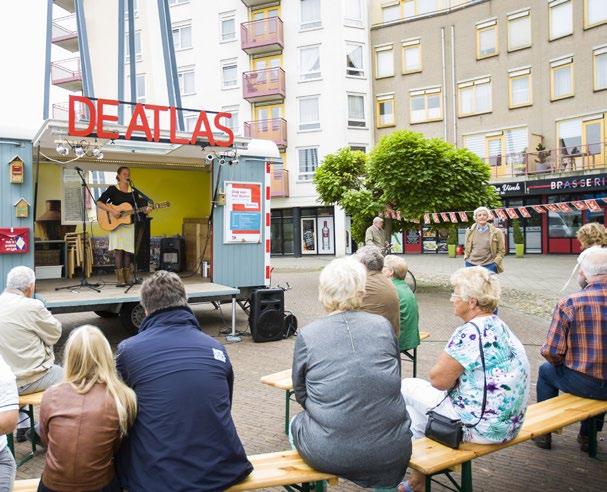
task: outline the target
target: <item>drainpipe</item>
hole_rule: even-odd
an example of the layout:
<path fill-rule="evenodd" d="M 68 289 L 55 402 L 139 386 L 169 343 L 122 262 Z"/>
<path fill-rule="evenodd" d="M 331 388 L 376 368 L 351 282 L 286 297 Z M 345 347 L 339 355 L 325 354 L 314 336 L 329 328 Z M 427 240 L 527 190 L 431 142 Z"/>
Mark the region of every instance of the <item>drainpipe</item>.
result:
<path fill-rule="evenodd" d="M 455 60 L 455 34 L 454 27 L 455 26 L 451 25 L 451 63 L 452 85 L 452 113 L 453 123 L 452 121 L 453 129 L 453 142 L 457 147 L 457 104 L 456 81 L 456 73 L 455 69 L 456 65 Z"/>
<path fill-rule="evenodd" d="M 442 104 L 444 113 L 443 118 L 443 122 L 444 132 L 443 139 L 447 142 L 448 136 L 447 106 L 447 101 L 446 72 L 446 65 L 445 42 L 445 28 L 441 26 L 441 51 L 442 73 Z"/>

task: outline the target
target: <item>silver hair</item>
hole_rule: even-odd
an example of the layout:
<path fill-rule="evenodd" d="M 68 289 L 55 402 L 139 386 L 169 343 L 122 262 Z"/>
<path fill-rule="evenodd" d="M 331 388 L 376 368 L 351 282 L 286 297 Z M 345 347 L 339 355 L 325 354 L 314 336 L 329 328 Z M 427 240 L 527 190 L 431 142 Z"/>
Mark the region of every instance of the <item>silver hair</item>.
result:
<path fill-rule="evenodd" d="M 379 221 L 384 222 L 384 219 L 382 217 L 378 216 L 374 218 L 373 221 L 374 224 Z"/>
<path fill-rule="evenodd" d="M 501 287 L 497 275 L 491 272 L 484 267 L 480 266 L 466 268 L 461 268 L 452 274 L 450 280 L 453 287 L 459 287 L 461 299 L 467 301 L 472 298 L 477 300 L 479 307 L 484 311 L 492 312 L 496 309 L 501 297 Z"/>
<path fill-rule="evenodd" d="M 487 215 L 491 216 L 489 209 L 486 207 L 483 206 L 476 208 L 473 213 L 474 220 L 476 217 L 478 213 L 483 212 L 487 213 Z"/>
<path fill-rule="evenodd" d="M 175 307 L 187 306 L 187 298 L 184 285 L 180 278 L 175 273 L 161 270 L 145 280 L 142 285 L 141 290 L 141 303 L 145 310 L 147 315 L 151 314 L 159 310 Z"/>
<path fill-rule="evenodd" d="M 593 277 L 601 275 L 607 275 L 607 248 L 593 247 L 583 251 L 584 255 L 580 255 L 580 269 L 582 270 L 586 277 Z"/>
<path fill-rule="evenodd" d="M 366 267 L 368 271 L 382 271 L 384 264 L 384 258 L 381 251 L 378 247 L 372 245 L 368 245 L 361 248 L 356 252 L 356 256 L 359 261 Z"/>
<path fill-rule="evenodd" d="M 34 271 L 30 268 L 25 266 L 17 266 L 10 270 L 7 276 L 6 283 L 6 287 L 24 292 L 29 288 L 35 284 L 35 275 Z"/>
<path fill-rule="evenodd" d="M 361 263 L 351 258 L 338 258 L 329 263 L 322 271 L 319 278 L 319 300 L 328 312 L 339 311 L 352 311 L 360 308 L 365 291 L 366 275 L 366 271 Z"/>

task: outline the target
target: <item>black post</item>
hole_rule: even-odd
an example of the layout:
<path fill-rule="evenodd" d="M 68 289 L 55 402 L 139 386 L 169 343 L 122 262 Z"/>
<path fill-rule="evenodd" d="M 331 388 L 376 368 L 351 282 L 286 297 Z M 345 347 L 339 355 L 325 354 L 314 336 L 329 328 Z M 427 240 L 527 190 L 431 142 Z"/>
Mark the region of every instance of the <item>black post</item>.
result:
<path fill-rule="evenodd" d="M 294 207 L 292 211 L 293 229 L 293 255 L 298 258 L 302 256 L 301 239 L 301 207 Z"/>

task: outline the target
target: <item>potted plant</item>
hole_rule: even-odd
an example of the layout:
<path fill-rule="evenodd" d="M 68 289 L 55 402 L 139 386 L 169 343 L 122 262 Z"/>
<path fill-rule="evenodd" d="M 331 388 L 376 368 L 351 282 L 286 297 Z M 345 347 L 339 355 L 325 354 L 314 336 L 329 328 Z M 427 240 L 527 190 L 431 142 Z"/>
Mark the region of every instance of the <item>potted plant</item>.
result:
<path fill-rule="evenodd" d="M 524 251 L 525 249 L 523 232 L 522 231 L 519 220 L 513 220 L 512 224 L 513 232 L 513 236 L 515 247 L 516 257 L 521 258 L 524 256 Z"/>
<path fill-rule="evenodd" d="M 551 150 L 547 150 L 545 146 L 541 143 L 539 143 L 536 148 L 537 154 L 535 159 L 536 167 L 537 172 L 544 172 L 550 170 L 550 165 L 546 162 L 551 155 Z"/>
<path fill-rule="evenodd" d="M 447 240 L 448 252 L 448 256 L 452 258 L 456 258 L 456 249 L 458 241 L 458 235 L 457 226 L 454 224 L 449 227 Z"/>

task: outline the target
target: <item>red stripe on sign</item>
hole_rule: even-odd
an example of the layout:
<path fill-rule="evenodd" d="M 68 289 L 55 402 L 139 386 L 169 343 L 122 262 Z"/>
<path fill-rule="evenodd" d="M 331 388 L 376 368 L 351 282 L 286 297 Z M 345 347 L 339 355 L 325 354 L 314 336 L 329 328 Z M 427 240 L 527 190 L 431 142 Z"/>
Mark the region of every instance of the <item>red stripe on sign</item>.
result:
<path fill-rule="evenodd" d="M 271 190 L 270 186 L 267 186 L 266 189 L 266 199 L 269 200 L 271 199 Z"/>
<path fill-rule="evenodd" d="M 271 243 L 269 239 L 267 239 L 266 242 L 266 253 L 270 253 L 271 249 Z"/>
<path fill-rule="evenodd" d="M 271 272 L 271 268 L 268 264 L 268 266 L 266 266 L 266 273 L 265 277 L 266 279 L 270 279 Z"/>
<path fill-rule="evenodd" d="M 271 224 L 271 213 L 266 213 L 266 226 L 270 226 Z"/>

